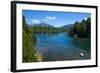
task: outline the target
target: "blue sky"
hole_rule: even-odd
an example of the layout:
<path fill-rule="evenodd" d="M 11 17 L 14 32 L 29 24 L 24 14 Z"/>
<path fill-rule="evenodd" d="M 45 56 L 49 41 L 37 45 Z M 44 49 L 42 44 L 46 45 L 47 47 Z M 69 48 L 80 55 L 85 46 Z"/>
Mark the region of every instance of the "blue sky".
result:
<path fill-rule="evenodd" d="M 44 22 L 54 26 L 57 27 L 58 27 L 71 24 L 75 23 L 76 21 L 80 21 L 79 22 L 83 19 L 87 19 L 86 18 L 91 16 L 91 14 L 90 13 L 86 13 L 72 12 L 61 12 L 47 11 L 43 11 L 29 10 L 23 10 L 22 13 L 22 15 L 24 15 L 26 19 L 26 21 L 28 25 L 36 24 Z"/>

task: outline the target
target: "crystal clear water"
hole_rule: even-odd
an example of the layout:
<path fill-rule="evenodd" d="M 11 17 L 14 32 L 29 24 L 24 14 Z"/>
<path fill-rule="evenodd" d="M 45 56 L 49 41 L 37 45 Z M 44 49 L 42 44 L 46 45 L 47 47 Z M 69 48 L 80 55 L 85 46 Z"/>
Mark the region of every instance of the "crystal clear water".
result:
<path fill-rule="evenodd" d="M 35 46 L 34 46 L 41 55 L 42 53 L 43 59 L 43 61 L 57 61 L 72 60 L 79 60 L 90 59 L 91 57 L 90 41 L 89 39 L 75 38 L 70 37 L 69 38 L 68 33 L 60 33 L 58 34 L 36 34 L 37 40 L 37 42 Z M 83 53 L 84 55 L 85 56 L 80 56 L 80 53 Z"/>

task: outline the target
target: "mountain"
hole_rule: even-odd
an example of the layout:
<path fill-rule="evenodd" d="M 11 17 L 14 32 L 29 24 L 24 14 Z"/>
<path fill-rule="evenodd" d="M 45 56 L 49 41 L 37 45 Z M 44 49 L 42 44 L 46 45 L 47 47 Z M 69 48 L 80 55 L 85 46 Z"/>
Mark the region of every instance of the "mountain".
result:
<path fill-rule="evenodd" d="M 44 23 L 34 24 L 31 26 L 35 27 L 50 27 L 54 28 L 55 27 L 51 25 L 43 22 Z"/>
<path fill-rule="evenodd" d="M 72 24 L 67 24 L 69 25 L 65 25 L 60 28 L 65 28 L 69 29 L 74 25 Z"/>

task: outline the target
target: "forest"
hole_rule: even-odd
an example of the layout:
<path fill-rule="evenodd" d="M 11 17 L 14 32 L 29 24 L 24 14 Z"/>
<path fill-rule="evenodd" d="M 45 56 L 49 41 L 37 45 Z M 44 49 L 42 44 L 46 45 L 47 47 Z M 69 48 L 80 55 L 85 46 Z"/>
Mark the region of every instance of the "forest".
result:
<path fill-rule="evenodd" d="M 74 37 L 85 38 L 91 38 L 91 18 L 89 16 L 86 20 L 84 19 L 80 22 L 75 22 L 71 28 L 70 29 L 69 34 Z"/>
<path fill-rule="evenodd" d="M 23 33 L 22 31 L 23 35 L 23 40 L 22 38 L 23 42 L 23 45 L 22 43 L 23 47 L 23 52 L 22 50 L 23 54 L 22 57 L 23 55 L 22 59 L 23 57 L 22 61 L 25 62 L 34 62 L 41 61 L 41 56 L 38 52 L 37 54 L 37 51 L 34 47 L 33 49 L 33 45 L 37 44 L 36 43 L 36 39 L 37 40 L 34 34 L 33 33 L 32 29 L 28 28 L 28 26 L 25 20 L 25 18 L 23 15 L 23 21 L 22 26 L 23 24 L 22 28 L 23 26 Z"/>

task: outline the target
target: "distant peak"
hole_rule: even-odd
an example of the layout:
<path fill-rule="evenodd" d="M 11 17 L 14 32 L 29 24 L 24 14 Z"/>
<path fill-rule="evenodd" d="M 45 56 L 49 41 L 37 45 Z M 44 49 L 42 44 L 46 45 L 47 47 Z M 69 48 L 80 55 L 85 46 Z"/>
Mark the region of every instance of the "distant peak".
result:
<path fill-rule="evenodd" d="M 54 26 L 44 22 L 42 22 L 38 24 L 33 24 L 33 26 L 45 27 L 54 27 Z"/>

